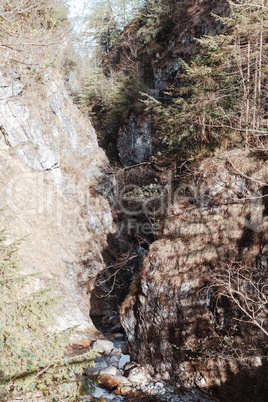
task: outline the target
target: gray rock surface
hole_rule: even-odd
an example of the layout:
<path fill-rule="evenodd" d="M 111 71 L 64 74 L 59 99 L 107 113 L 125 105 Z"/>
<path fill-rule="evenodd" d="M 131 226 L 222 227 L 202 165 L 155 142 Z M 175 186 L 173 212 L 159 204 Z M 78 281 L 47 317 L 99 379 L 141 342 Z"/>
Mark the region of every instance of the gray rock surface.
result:
<path fill-rule="evenodd" d="M 101 171 L 108 163 L 103 151 L 98 147 L 96 135 L 89 121 L 84 118 L 69 97 L 59 74 L 55 70 L 48 70 L 41 80 L 37 82 L 25 77 L 20 77 L 10 70 L 10 74 L 0 71 L 0 205 L 7 207 L 0 217 L 0 225 L 7 228 L 11 240 L 30 235 L 20 248 L 19 257 L 26 273 L 41 272 L 41 276 L 32 285 L 33 289 L 41 287 L 44 280 L 55 285 L 55 290 L 64 300 L 64 305 L 59 313 L 58 326 L 62 329 L 77 325 L 80 331 L 93 331 L 94 328 L 89 317 L 90 305 L 90 292 L 94 285 L 95 277 L 103 270 L 102 251 L 106 244 L 106 234 L 112 231 L 112 216 L 108 202 L 94 190 L 102 174 Z"/>
<path fill-rule="evenodd" d="M 143 367 L 138 366 L 138 367 L 135 368 L 131 370 L 128 376 L 128 380 L 135 383 L 143 383 L 147 382 L 150 377 L 146 371 Z"/>
<path fill-rule="evenodd" d="M 129 166 L 143 162 L 149 161 L 153 151 L 153 132 L 151 124 L 148 120 L 144 119 L 142 121 L 139 117 L 132 113 L 129 118 L 129 121 L 122 128 L 119 134 L 117 145 L 119 155 L 121 163 L 125 166 Z"/>
<path fill-rule="evenodd" d="M 105 374 L 110 375 L 112 376 L 117 374 L 117 370 L 116 367 L 111 366 L 106 368 L 105 368 L 100 371 L 100 374 L 103 375 Z"/>
<path fill-rule="evenodd" d="M 179 79 L 179 75 L 181 71 L 180 66 L 180 62 L 178 58 L 174 58 L 171 62 L 169 66 L 166 66 L 161 68 L 157 68 L 157 67 L 153 69 L 154 79 L 154 86 L 156 90 L 160 91 L 167 90 L 167 89 L 171 84 L 175 85 L 177 84 Z"/>
<path fill-rule="evenodd" d="M 114 348 L 113 342 L 106 340 L 99 340 L 95 342 L 94 347 L 95 348 L 100 349 L 101 352 L 107 355 L 109 355 Z"/>

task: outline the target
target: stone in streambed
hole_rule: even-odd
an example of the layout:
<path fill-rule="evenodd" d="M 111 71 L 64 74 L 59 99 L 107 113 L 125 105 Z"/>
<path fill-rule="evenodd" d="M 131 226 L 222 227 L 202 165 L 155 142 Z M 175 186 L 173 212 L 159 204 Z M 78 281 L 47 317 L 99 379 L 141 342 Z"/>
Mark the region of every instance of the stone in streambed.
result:
<path fill-rule="evenodd" d="M 118 375 L 109 375 L 107 374 L 102 376 L 98 379 L 98 383 L 103 386 L 110 389 L 114 389 L 118 387 L 118 386 L 122 386 L 128 383 L 128 381 L 125 377 Z"/>
<path fill-rule="evenodd" d="M 105 369 L 108 368 L 108 365 L 103 361 L 99 362 L 95 362 L 94 366 L 90 367 L 89 367 L 85 370 L 85 374 L 88 376 L 93 376 L 99 374 L 100 371 Z"/>
<path fill-rule="evenodd" d="M 124 366 L 123 369 L 125 377 L 126 375 L 127 377 L 130 372 L 132 370 L 138 366 L 137 363 L 130 361 L 131 362 L 127 362 Z"/>
<path fill-rule="evenodd" d="M 121 357 L 121 352 L 120 348 L 115 348 L 117 349 L 113 349 L 111 353 L 111 357 L 113 355 L 120 355 Z"/>
<path fill-rule="evenodd" d="M 110 359 L 110 364 L 114 364 L 118 365 L 119 361 L 120 361 L 121 355 L 115 354 L 116 355 L 112 355 Z"/>
<path fill-rule="evenodd" d="M 117 312 L 113 311 L 103 316 L 103 317 L 101 321 L 102 324 L 109 324 L 116 325 L 119 321 L 120 323 L 120 317 L 119 317 Z"/>
<path fill-rule="evenodd" d="M 133 392 L 131 388 L 127 386 L 120 386 L 115 390 L 117 391 L 115 391 L 117 395 L 120 395 L 125 396 Z"/>
<path fill-rule="evenodd" d="M 119 340 L 124 339 L 124 334 L 120 333 L 115 333 L 114 335 L 114 339 Z"/>
<path fill-rule="evenodd" d="M 86 348 L 90 347 L 90 346 L 92 342 L 92 340 L 88 339 L 81 339 L 79 340 L 74 342 L 73 345 L 73 346 L 77 346 L 82 348 Z"/>
<path fill-rule="evenodd" d="M 99 340 L 94 343 L 94 348 L 98 349 L 103 353 L 106 355 L 110 355 L 111 352 L 114 348 L 114 346 L 112 342 L 107 340 Z"/>
<path fill-rule="evenodd" d="M 119 361 L 119 369 L 122 370 L 123 370 L 123 369 L 125 366 L 125 364 L 130 362 L 130 355 L 122 355 Z"/>
<path fill-rule="evenodd" d="M 147 382 L 150 377 L 144 368 L 140 366 L 137 367 L 131 370 L 128 376 L 128 379 L 132 382 L 139 383 L 143 383 Z"/>
<path fill-rule="evenodd" d="M 100 373 L 102 375 L 111 375 L 109 376 L 117 375 L 117 371 L 116 367 L 112 366 L 108 367 L 107 367 L 101 370 Z"/>
<path fill-rule="evenodd" d="M 120 322 L 120 317 L 118 316 L 111 316 L 108 321 L 108 323 L 114 326 L 118 325 Z"/>

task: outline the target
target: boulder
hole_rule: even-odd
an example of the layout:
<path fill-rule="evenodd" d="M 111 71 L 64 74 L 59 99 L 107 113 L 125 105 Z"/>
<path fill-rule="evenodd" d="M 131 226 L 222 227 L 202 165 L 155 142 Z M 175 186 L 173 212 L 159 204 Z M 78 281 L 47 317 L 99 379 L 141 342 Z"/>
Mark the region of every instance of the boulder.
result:
<path fill-rule="evenodd" d="M 114 389 L 118 387 L 118 386 L 122 386 L 128 383 L 128 381 L 125 377 L 118 375 L 109 375 L 107 374 L 102 376 L 98 379 L 98 383 L 101 385 L 110 389 Z"/>
<path fill-rule="evenodd" d="M 117 316 L 115 316 L 114 315 L 110 317 L 108 321 L 109 324 L 116 326 L 120 323 L 120 318 L 117 314 Z"/>
<path fill-rule="evenodd" d="M 88 367 L 85 371 L 85 375 L 89 376 L 93 376 L 99 374 L 100 371 L 105 369 L 108 368 L 107 364 L 103 361 L 99 361 L 101 362 L 95 362 L 94 366 L 90 367 Z"/>
<path fill-rule="evenodd" d="M 124 334 L 120 333 L 115 333 L 114 335 L 114 339 L 118 340 L 123 339 L 124 339 Z"/>
<path fill-rule="evenodd" d="M 137 363 L 130 361 L 132 362 L 128 362 L 124 365 L 123 369 L 124 373 L 124 375 L 129 376 L 127 375 L 131 372 L 130 371 L 137 367 Z"/>
<path fill-rule="evenodd" d="M 132 382 L 138 383 L 142 383 L 147 382 L 150 377 L 144 368 L 140 366 L 137 367 L 131 370 L 128 376 L 128 379 Z"/>
<path fill-rule="evenodd" d="M 132 393 L 132 389 L 130 387 L 126 386 L 120 386 L 116 389 L 116 393 L 119 395 L 125 396 L 130 394 Z"/>
<path fill-rule="evenodd" d="M 95 349 L 99 349 L 100 351 L 106 355 L 109 355 L 114 348 L 114 346 L 112 342 L 107 340 L 99 340 L 95 342 L 94 347 Z"/>
<path fill-rule="evenodd" d="M 92 342 L 92 340 L 88 339 L 81 339 L 79 340 L 74 342 L 73 345 L 74 346 L 78 346 L 83 348 L 87 348 L 90 347 L 90 346 Z"/>
<path fill-rule="evenodd" d="M 125 355 L 123 354 L 120 359 L 118 365 L 119 363 L 119 369 L 122 370 L 123 370 L 124 367 L 126 363 L 130 362 L 130 355 Z"/>
<path fill-rule="evenodd" d="M 118 365 L 119 361 L 121 357 L 121 355 L 112 355 L 110 359 L 110 364 L 112 365 L 116 364 L 114 365 Z"/>
<path fill-rule="evenodd" d="M 118 348 L 114 349 L 113 349 L 111 353 L 111 355 L 121 355 L 121 349 L 120 348 L 116 349 Z"/>

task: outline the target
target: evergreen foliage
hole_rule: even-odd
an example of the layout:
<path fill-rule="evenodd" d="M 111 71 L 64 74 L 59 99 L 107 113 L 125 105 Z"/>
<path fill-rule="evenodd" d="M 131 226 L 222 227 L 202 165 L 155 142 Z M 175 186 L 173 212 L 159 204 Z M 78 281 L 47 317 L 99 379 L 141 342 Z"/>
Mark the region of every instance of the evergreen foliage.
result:
<path fill-rule="evenodd" d="M 140 18 L 140 26 L 137 32 L 137 36 L 142 40 L 147 47 L 147 49 L 150 53 L 154 53 L 161 47 L 160 43 L 163 38 L 167 38 L 168 34 L 171 33 L 174 27 L 175 17 L 178 7 L 185 1 L 175 2 L 172 0 L 149 0 L 146 2 L 146 6 Z"/>
<path fill-rule="evenodd" d="M 195 40 L 195 49 L 199 49 L 198 54 L 189 61 L 181 60 L 180 84 L 167 90 L 164 103 L 148 97 L 146 103 L 147 109 L 151 114 L 154 122 L 156 133 L 159 133 L 169 150 L 179 154 L 183 157 L 188 157 L 206 148 L 212 149 L 218 145 L 237 146 L 263 153 L 267 152 L 267 55 L 268 31 L 267 24 L 268 10 L 264 0 L 254 0 L 250 2 L 243 0 L 236 2 L 228 0 L 230 8 L 230 17 L 224 18 L 214 15 L 215 25 L 222 30 L 220 34 L 207 35 Z M 100 80 L 98 100 L 85 85 L 81 97 L 85 105 L 91 105 L 94 112 L 95 125 L 101 132 L 106 144 L 105 149 L 109 148 L 111 142 L 115 143 L 120 126 L 128 115 L 127 111 L 139 104 L 138 109 L 142 109 L 137 99 L 142 99 L 137 90 L 146 90 L 145 82 L 150 81 L 147 77 L 148 61 L 156 52 L 162 50 L 179 21 L 183 21 L 188 9 L 193 3 L 189 0 L 183 0 L 175 2 L 171 0 L 149 0 L 144 2 L 138 17 L 131 21 L 120 40 L 118 35 L 112 45 L 105 49 L 102 44 L 98 74 Z M 109 84 L 111 91 L 100 91 L 104 81 Z M 132 94 L 128 84 L 135 79 Z M 105 81 L 100 73 L 103 66 L 106 76 Z M 134 102 L 131 106 L 129 100 L 133 94 Z M 84 82 L 90 82 L 89 76 Z M 91 81 L 95 80 L 95 76 L 91 76 Z M 96 96 L 96 86 L 94 90 Z"/>
<path fill-rule="evenodd" d="M 63 332 L 55 332 L 57 324 L 55 317 L 62 300 L 55 295 L 55 291 L 45 285 L 41 290 L 32 291 L 38 278 L 33 275 L 25 275 L 20 267 L 18 262 L 15 258 L 17 248 L 21 242 L 7 243 L 7 235 L 3 229 L 0 233 L 0 285 L 1 289 L 0 310 L 0 351 L 1 355 L 0 366 L 0 398 L 2 402 L 11 398 L 20 397 L 24 400 L 33 400 L 39 392 L 48 400 L 77 400 L 78 396 L 82 394 L 83 388 L 81 380 L 84 368 L 91 365 L 96 354 L 92 351 L 76 357 L 68 358 L 65 349 L 70 342 L 70 337 L 75 329 L 71 329 Z"/>
<path fill-rule="evenodd" d="M 181 86 L 171 89 L 169 94 L 173 100 L 172 104 L 164 105 L 150 98 L 147 102 L 150 110 L 154 112 L 154 118 L 156 126 L 161 132 L 165 133 L 163 137 L 171 149 L 177 149 L 182 153 L 187 152 L 191 143 L 191 152 L 198 150 L 204 145 L 221 144 L 224 138 L 232 144 L 240 142 L 247 149 L 267 152 L 267 128 L 268 118 L 265 104 L 267 97 L 267 68 L 268 8 L 264 6 L 264 0 L 255 0 L 249 3 L 245 0 L 241 0 L 238 4 L 229 1 L 232 13 L 229 18 L 214 17 L 219 21 L 223 23 L 225 28 L 220 35 L 209 36 L 196 40 L 200 46 L 200 53 L 188 64 L 183 61 L 181 63 L 184 73 Z"/>
<path fill-rule="evenodd" d="M 83 39 L 90 42 L 93 37 L 101 48 L 103 55 L 108 54 L 111 50 L 118 42 L 120 35 L 124 28 L 135 16 L 141 8 L 142 1 L 124 0 L 117 0 L 112 2 L 109 0 L 99 0 L 89 3 L 87 14 L 84 20 L 86 28 L 83 37 Z"/>

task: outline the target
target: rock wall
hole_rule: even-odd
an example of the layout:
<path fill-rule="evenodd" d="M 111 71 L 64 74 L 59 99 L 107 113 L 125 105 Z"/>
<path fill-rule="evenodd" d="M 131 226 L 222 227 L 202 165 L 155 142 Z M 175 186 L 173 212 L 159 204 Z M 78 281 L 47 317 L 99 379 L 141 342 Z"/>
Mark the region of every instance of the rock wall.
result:
<path fill-rule="evenodd" d="M 152 125 L 146 118 L 137 116 L 133 113 L 129 116 L 129 121 L 125 123 L 119 133 L 117 144 L 119 156 L 121 163 L 125 166 L 129 166 L 133 165 L 138 164 L 145 161 L 149 161 L 153 151 L 153 130 Z"/>
<path fill-rule="evenodd" d="M 6 227 L 11 241 L 28 235 L 19 250 L 19 257 L 25 273 L 41 273 L 32 283 L 33 288 L 42 286 L 44 281 L 54 287 L 56 292 L 64 298 L 64 304 L 59 316 L 59 328 L 63 329 L 77 324 L 79 332 L 94 329 L 89 317 L 90 303 L 90 294 L 96 276 L 103 268 L 102 251 L 106 244 L 106 234 L 112 231 L 112 218 L 109 204 L 103 197 L 96 193 L 95 188 L 108 162 L 103 151 L 98 147 L 96 135 L 89 121 L 84 118 L 69 97 L 58 72 L 52 69 L 42 76 L 38 82 L 26 76 L 21 76 L 14 71 L 8 72 L 0 71 L 0 204 L 2 208 L 0 216 L 1 228 Z"/>
<path fill-rule="evenodd" d="M 150 374 L 173 383 L 180 387 L 213 389 L 219 392 L 221 400 L 265 401 L 268 394 L 268 386 L 265 374 L 264 352 L 265 344 L 263 334 L 251 325 L 241 323 L 241 311 L 226 298 L 217 296 L 215 283 L 211 280 L 217 269 L 224 264 L 232 262 L 250 267 L 260 283 L 267 283 L 267 202 L 259 196 L 265 191 L 259 189 L 268 179 L 268 164 L 245 156 L 242 151 L 233 151 L 227 153 L 217 154 L 214 158 L 206 159 L 198 166 L 192 180 L 173 190 L 173 200 L 169 207 L 169 212 L 163 224 L 163 237 L 151 245 L 148 256 L 145 261 L 141 272 L 132 285 L 131 290 L 121 309 L 122 322 L 128 336 L 131 358 L 147 368 Z M 243 197 L 252 198 L 251 202 L 241 201 Z M 250 173 L 253 180 L 246 179 Z"/>

